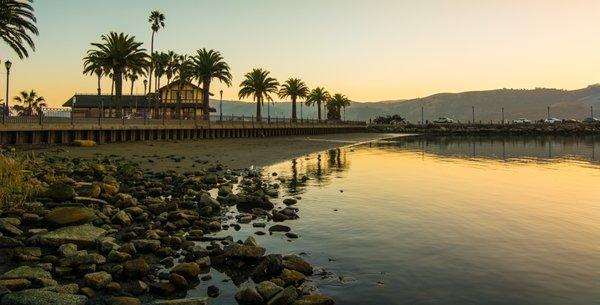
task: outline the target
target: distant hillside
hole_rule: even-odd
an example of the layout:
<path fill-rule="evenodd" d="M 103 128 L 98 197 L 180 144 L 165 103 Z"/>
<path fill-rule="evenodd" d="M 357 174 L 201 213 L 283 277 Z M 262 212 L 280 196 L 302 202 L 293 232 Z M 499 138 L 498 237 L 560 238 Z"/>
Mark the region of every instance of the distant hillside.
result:
<path fill-rule="evenodd" d="M 596 117 L 600 117 L 600 85 L 594 85 L 583 89 L 569 91 L 565 90 L 540 88 L 531 90 L 513 89 L 504 89 L 455 93 L 442 93 L 423 98 L 416 99 L 367 103 L 354 102 L 346 111 L 346 118 L 350 120 L 366 120 L 381 115 L 398 114 L 413 122 L 419 121 L 421 117 L 421 107 L 424 107 L 425 120 L 432 120 L 439 117 L 448 117 L 465 122 L 471 120 L 471 107 L 475 106 L 476 121 L 499 121 L 501 117 L 501 108 L 505 107 L 505 119 L 510 120 L 515 118 L 524 117 L 534 120 L 546 117 L 547 107 L 551 106 L 551 117 L 584 119 L 590 115 L 590 106 L 594 107 Z M 249 115 L 255 114 L 255 103 L 234 101 L 223 102 L 223 110 L 224 114 Z M 289 102 L 283 102 L 271 107 L 271 116 L 290 116 L 291 106 Z M 312 118 L 316 117 L 316 108 L 303 106 L 303 116 Z M 218 101 L 212 101 L 212 105 L 218 109 Z M 266 117 L 266 107 L 264 107 L 264 114 Z"/>

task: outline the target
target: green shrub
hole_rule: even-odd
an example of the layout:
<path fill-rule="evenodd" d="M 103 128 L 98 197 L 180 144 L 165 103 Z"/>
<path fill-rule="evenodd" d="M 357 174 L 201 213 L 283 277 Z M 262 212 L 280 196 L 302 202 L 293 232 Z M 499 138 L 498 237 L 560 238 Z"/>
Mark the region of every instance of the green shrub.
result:
<path fill-rule="evenodd" d="M 29 173 L 26 169 L 22 160 L 4 156 L 0 156 L 0 211 L 19 206 L 26 200 L 36 193 L 35 183 L 32 183 Z"/>

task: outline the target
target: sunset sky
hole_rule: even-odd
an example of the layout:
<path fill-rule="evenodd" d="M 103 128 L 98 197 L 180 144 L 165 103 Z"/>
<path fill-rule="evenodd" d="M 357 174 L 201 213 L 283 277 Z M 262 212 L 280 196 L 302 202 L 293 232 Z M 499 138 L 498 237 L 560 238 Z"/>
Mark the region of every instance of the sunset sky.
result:
<path fill-rule="evenodd" d="M 147 20 L 150 10 L 158 10 L 166 14 L 166 26 L 156 37 L 156 49 L 190 53 L 201 47 L 219 49 L 231 66 L 234 78 L 234 87 L 224 89 L 225 99 L 237 99 L 237 87 L 244 73 L 255 67 L 266 68 L 281 81 L 292 76 L 303 78 L 310 87 L 324 86 L 332 92 L 343 92 L 355 101 L 375 101 L 421 97 L 436 93 L 501 88 L 522 88 L 545 87 L 572 89 L 600 82 L 600 1 L 518 0 L 369 0 L 306 0 L 298 1 L 276 0 L 241 0 L 235 1 L 165 0 L 34 0 L 40 35 L 36 40 L 37 50 L 29 59 L 21 60 L 0 42 L 0 59 L 12 61 L 10 97 L 22 90 L 34 89 L 44 96 L 51 106 L 58 106 L 76 92 L 96 92 L 96 78 L 82 75 L 82 60 L 91 43 L 99 40 L 101 34 L 117 31 L 133 35 L 150 49 L 150 30 Z M 0 90 L 4 99 L 5 71 L 2 66 Z M 139 81 L 135 90 L 142 94 L 144 85 Z M 110 83 L 106 80 L 103 87 L 104 92 L 110 92 Z M 123 90 L 129 92 L 129 82 Z"/>

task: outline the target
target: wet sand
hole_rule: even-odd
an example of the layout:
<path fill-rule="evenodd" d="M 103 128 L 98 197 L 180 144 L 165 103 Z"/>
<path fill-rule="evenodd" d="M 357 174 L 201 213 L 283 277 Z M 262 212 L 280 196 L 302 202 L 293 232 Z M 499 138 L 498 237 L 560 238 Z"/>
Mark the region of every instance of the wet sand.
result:
<path fill-rule="evenodd" d="M 124 157 L 130 160 L 139 162 L 142 168 L 158 171 L 169 170 L 186 171 L 202 169 L 205 161 L 218 161 L 232 169 L 239 169 L 254 166 L 261 167 L 308 154 L 326 150 L 389 137 L 393 134 L 373 133 L 351 133 L 349 134 L 338 134 L 257 138 L 212 139 L 167 141 L 146 141 L 123 143 L 114 143 L 99 145 L 90 148 L 78 147 L 63 147 L 38 150 L 53 154 L 72 157 L 91 158 L 101 156 L 115 156 Z"/>

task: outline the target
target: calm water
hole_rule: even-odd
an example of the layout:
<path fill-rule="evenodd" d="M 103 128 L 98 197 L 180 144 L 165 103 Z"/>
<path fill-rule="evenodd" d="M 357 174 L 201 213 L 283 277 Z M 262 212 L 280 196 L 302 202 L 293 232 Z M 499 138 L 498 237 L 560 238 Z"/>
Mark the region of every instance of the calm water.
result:
<path fill-rule="evenodd" d="M 600 137 L 581 138 L 402 138 L 331 151 L 277 164 L 265 169 L 265 175 L 275 172 L 287 179 L 283 186 L 283 194 L 302 196 L 299 205 L 301 219 L 286 222 L 301 238 L 292 242 L 280 236 L 255 236 L 272 253 L 306 253 L 305 259 L 329 272 L 326 277 L 315 277 L 322 291 L 336 298 L 339 304 L 600 304 Z M 240 232 L 224 231 L 242 239 L 257 230 L 245 224 Z M 234 294 L 233 283 L 223 283 L 232 291 L 224 291 L 225 296 Z"/>

